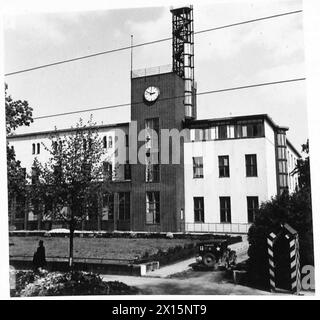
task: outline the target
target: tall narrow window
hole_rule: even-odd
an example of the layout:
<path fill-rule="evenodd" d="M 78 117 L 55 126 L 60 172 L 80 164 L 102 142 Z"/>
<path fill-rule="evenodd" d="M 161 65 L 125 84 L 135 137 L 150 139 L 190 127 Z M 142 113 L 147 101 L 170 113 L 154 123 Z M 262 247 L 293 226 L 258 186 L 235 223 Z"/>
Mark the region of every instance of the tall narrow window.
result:
<path fill-rule="evenodd" d="M 113 141 L 112 136 L 109 136 L 108 139 L 108 148 L 112 148 L 113 144 Z"/>
<path fill-rule="evenodd" d="M 218 139 L 227 139 L 228 137 L 228 130 L 227 125 L 219 125 L 218 128 Z"/>
<path fill-rule="evenodd" d="M 102 219 L 105 220 L 114 220 L 114 194 L 112 193 L 108 193 L 103 196 L 103 208 L 102 210 L 103 214 Z"/>
<path fill-rule="evenodd" d="M 218 157 L 219 167 L 219 177 L 229 177 L 229 156 L 220 156 Z"/>
<path fill-rule="evenodd" d="M 203 178 L 203 157 L 193 157 L 193 178 Z"/>
<path fill-rule="evenodd" d="M 128 147 L 129 147 L 129 136 L 127 133 L 125 136 L 125 146 Z"/>
<path fill-rule="evenodd" d="M 120 192 L 119 195 L 119 220 L 125 221 L 126 220 L 130 220 L 130 192 Z"/>
<path fill-rule="evenodd" d="M 113 172 L 112 163 L 107 161 L 104 161 L 103 164 L 103 172 L 106 177 L 111 178 L 112 178 L 112 177 Z"/>
<path fill-rule="evenodd" d="M 37 143 L 37 154 L 40 154 L 40 143 Z"/>
<path fill-rule="evenodd" d="M 259 208 L 259 204 L 258 197 L 247 197 L 247 205 L 248 219 L 248 223 L 253 223 L 255 220 L 255 218 Z"/>
<path fill-rule="evenodd" d="M 160 177 L 159 152 L 158 146 L 159 142 L 159 136 L 158 138 L 159 130 L 159 119 L 157 118 L 145 119 L 146 142 L 147 147 L 145 161 L 146 161 L 145 172 L 145 182 L 159 182 Z"/>
<path fill-rule="evenodd" d="M 129 162 L 128 160 L 126 164 L 124 164 L 124 179 L 127 180 L 131 180 L 131 164 L 130 166 Z"/>
<path fill-rule="evenodd" d="M 231 208 L 230 197 L 220 197 L 220 219 L 221 223 L 231 223 Z"/>
<path fill-rule="evenodd" d="M 103 138 L 103 148 L 107 148 L 107 138 L 105 135 Z"/>
<path fill-rule="evenodd" d="M 160 193 L 158 192 L 147 192 L 146 195 L 146 223 L 149 224 L 159 224 L 160 222 Z"/>
<path fill-rule="evenodd" d="M 36 147 L 34 142 L 32 145 L 32 154 L 35 154 L 36 150 Z"/>
<path fill-rule="evenodd" d="M 202 197 L 194 197 L 194 222 L 201 223 L 205 222 L 204 221 L 204 198 Z"/>
<path fill-rule="evenodd" d="M 257 175 L 257 159 L 256 154 L 247 154 L 249 155 L 245 155 L 246 169 L 246 176 L 249 177 L 256 177 Z"/>

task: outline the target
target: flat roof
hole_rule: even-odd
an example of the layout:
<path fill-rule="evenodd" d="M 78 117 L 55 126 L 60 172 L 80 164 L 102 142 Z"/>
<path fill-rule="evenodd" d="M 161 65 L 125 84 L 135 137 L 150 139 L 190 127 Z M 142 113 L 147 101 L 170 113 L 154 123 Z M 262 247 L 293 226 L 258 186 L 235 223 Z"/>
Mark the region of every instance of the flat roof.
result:
<path fill-rule="evenodd" d="M 7 136 L 7 139 L 12 139 L 24 137 L 38 136 L 41 135 L 48 135 L 56 133 L 65 133 L 72 132 L 77 130 L 77 128 L 72 127 L 70 128 L 53 130 L 41 131 L 27 133 L 19 134 L 15 134 L 13 133 Z M 129 126 L 129 124 L 130 123 L 126 122 L 124 123 L 110 124 L 87 127 L 81 128 L 81 130 L 95 129 L 114 128 Z"/>
<path fill-rule="evenodd" d="M 258 120 L 262 119 L 266 120 L 274 129 L 290 130 L 289 129 L 288 127 L 280 126 L 276 125 L 276 124 L 268 114 L 255 114 L 257 115 L 252 115 L 236 116 L 232 117 L 216 118 L 197 120 L 186 120 L 185 123 L 185 127 L 201 128 L 202 126 L 204 127 L 221 122 L 229 122 L 247 120 L 253 120 L 257 119 Z"/>

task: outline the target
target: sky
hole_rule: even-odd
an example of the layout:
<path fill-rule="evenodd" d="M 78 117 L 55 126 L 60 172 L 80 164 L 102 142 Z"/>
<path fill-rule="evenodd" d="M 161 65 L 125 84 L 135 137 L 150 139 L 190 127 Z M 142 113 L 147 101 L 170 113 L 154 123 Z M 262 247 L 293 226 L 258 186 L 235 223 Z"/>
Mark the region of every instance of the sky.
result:
<path fill-rule="evenodd" d="M 17 14 L 7 15 L 4 20 L 4 72 L 6 73 L 57 61 L 122 47 L 130 45 L 130 36 L 133 35 L 134 44 L 171 37 L 171 15 L 169 6 L 130 8 L 106 10 Z M 195 36 L 195 77 L 199 92 L 280 80 L 305 77 L 303 26 L 303 13 L 291 15 L 204 33 Z M 12 98 L 27 100 L 34 111 L 34 117 L 126 103 L 130 103 L 130 49 L 69 63 L 5 77 Z M 308 137 L 306 94 L 305 81 L 198 96 L 198 119 L 267 113 L 279 125 L 289 127 L 288 138 L 300 151 L 300 146 Z M 266 16 L 303 9 L 301 1 L 291 0 L 269 1 L 227 1 L 208 4 L 194 5 L 194 29 L 197 31 Z M 133 49 L 133 69 L 147 68 L 171 63 L 171 41 Z M 19 133 L 70 127 L 78 121 L 80 117 L 87 119 L 91 113 L 78 114 L 37 120 L 28 128 L 20 128 Z M 99 124 L 106 124 L 130 121 L 130 106 L 93 112 L 94 120 Z"/>

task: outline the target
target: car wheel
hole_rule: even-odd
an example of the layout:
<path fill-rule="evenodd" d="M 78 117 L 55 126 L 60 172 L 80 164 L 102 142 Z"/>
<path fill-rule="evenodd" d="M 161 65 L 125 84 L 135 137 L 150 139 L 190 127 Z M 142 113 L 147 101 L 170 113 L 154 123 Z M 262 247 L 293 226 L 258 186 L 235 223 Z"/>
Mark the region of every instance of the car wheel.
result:
<path fill-rule="evenodd" d="M 204 255 L 203 260 L 204 265 L 208 267 L 214 267 L 216 264 L 216 260 L 215 256 L 211 253 L 208 253 Z"/>

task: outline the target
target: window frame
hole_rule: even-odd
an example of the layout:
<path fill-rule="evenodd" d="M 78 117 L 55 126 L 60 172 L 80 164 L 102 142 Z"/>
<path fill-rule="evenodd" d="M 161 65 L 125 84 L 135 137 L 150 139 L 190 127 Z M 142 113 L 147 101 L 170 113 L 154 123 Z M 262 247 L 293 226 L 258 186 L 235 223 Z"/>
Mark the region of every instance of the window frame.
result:
<path fill-rule="evenodd" d="M 259 209 L 259 197 L 257 196 L 247 196 L 247 217 L 248 223 L 254 223 L 255 219 L 256 216 Z M 252 207 L 249 205 L 253 204 L 255 204 Z M 254 206 L 255 205 L 256 203 L 256 206 Z"/>
<path fill-rule="evenodd" d="M 257 154 L 246 154 L 245 157 L 246 175 L 246 177 L 258 177 L 257 160 Z M 254 159 L 252 163 L 251 159 Z"/>
<path fill-rule="evenodd" d="M 230 169 L 229 156 L 227 155 L 221 155 L 223 156 L 218 156 L 218 160 L 219 174 L 219 178 L 225 178 L 230 177 Z M 227 165 L 224 165 L 224 160 L 227 159 Z M 222 173 L 224 174 L 221 174 Z"/>
<path fill-rule="evenodd" d="M 160 223 L 160 192 L 158 191 L 147 191 L 146 194 L 146 210 L 145 212 L 146 214 L 145 219 L 146 217 L 145 223 L 148 225 L 159 225 Z M 152 220 L 151 223 L 148 219 L 148 213 L 151 217 L 152 215 Z M 151 198 L 152 198 L 150 203 L 148 195 L 152 195 Z M 150 205 L 151 203 L 152 207 L 150 209 Z"/>
<path fill-rule="evenodd" d="M 193 197 L 194 211 L 194 222 L 197 223 L 203 223 L 205 222 L 204 209 L 204 197 Z M 196 204 L 199 204 L 197 207 Z"/>
<path fill-rule="evenodd" d="M 118 220 L 121 221 L 130 221 L 131 217 L 131 196 L 130 192 L 119 192 L 119 205 Z M 121 199 L 123 199 L 123 202 L 121 202 Z"/>
<path fill-rule="evenodd" d="M 203 157 L 201 156 L 196 156 L 198 157 L 193 157 L 193 179 L 200 179 L 204 178 L 204 174 Z M 199 162 L 196 161 L 199 160 Z"/>
<path fill-rule="evenodd" d="M 223 196 L 224 197 L 219 197 L 220 205 L 220 223 L 232 223 L 231 210 L 231 197 Z"/>

